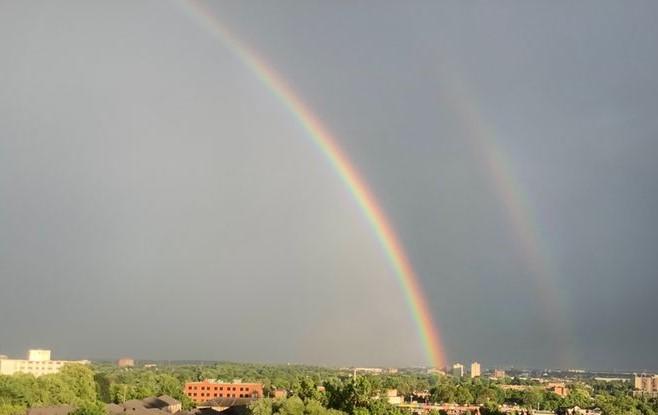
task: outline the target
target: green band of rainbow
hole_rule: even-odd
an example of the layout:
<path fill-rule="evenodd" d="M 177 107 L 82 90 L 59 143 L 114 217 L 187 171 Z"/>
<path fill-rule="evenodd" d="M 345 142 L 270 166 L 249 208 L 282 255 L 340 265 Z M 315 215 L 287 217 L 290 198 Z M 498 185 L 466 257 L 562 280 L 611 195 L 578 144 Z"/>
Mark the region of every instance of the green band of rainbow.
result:
<path fill-rule="evenodd" d="M 303 127 L 349 189 L 368 221 L 392 266 L 416 325 L 419 336 L 430 364 L 435 367 L 442 367 L 446 362 L 439 333 L 422 291 L 420 283 L 396 234 L 388 219 L 380 207 L 375 197 L 348 158 L 339 147 L 336 140 L 329 131 L 313 113 L 310 109 L 271 67 L 265 61 L 230 32 L 199 1 L 179 1 L 185 12 L 198 22 L 211 34 L 231 49 L 258 78 L 285 106 Z"/>

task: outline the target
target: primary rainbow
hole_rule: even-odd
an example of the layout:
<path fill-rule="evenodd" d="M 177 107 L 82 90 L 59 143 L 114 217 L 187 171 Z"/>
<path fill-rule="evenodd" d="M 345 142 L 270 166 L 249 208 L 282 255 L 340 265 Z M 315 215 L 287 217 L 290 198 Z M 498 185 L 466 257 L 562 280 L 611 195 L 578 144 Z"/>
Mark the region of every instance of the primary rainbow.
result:
<path fill-rule="evenodd" d="M 438 329 L 433 319 L 419 281 L 405 252 L 391 224 L 369 188 L 349 159 L 343 152 L 330 132 L 312 111 L 286 83 L 279 74 L 256 53 L 237 38 L 217 20 L 213 13 L 197 0 L 178 1 L 186 13 L 199 23 L 211 34 L 232 50 L 240 59 L 258 78 L 285 106 L 304 128 L 312 140 L 322 152 L 348 188 L 367 219 L 392 266 L 416 325 L 419 336 L 430 364 L 435 367 L 443 367 L 446 361 Z"/>

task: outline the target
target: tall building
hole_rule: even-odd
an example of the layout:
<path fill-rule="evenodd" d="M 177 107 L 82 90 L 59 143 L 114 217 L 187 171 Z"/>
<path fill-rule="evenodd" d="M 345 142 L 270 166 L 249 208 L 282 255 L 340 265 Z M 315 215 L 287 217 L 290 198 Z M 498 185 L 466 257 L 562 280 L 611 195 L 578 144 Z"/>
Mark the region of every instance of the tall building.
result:
<path fill-rule="evenodd" d="M 463 377 L 464 375 L 464 366 L 460 363 L 455 363 L 452 367 L 452 375 L 456 377 Z"/>
<path fill-rule="evenodd" d="M 35 350 L 29 350 L 27 359 L 10 359 L 5 356 L 0 357 L 0 374 L 5 375 L 12 375 L 16 373 L 24 373 L 31 374 L 37 377 L 43 375 L 57 373 L 66 364 L 74 363 L 83 364 L 90 364 L 88 360 L 73 361 L 55 360 L 51 360 L 51 350 L 33 349 Z"/>
<path fill-rule="evenodd" d="M 481 367 L 479 363 L 477 362 L 472 362 L 471 365 L 470 370 L 470 374 L 471 378 L 481 377 Z"/>
<path fill-rule="evenodd" d="M 637 395 L 643 395 L 658 396 L 658 375 L 654 375 L 640 374 L 641 375 L 634 374 L 632 379 L 634 388 L 635 389 L 634 394 Z"/>
<path fill-rule="evenodd" d="M 255 399 L 263 397 L 263 384 L 257 383 L 244 383 L 237 381 L 230 383 L 212 379 L 207 379 L 200 382 L 189 382 L 185 383 L 184 394 L 196 403 L 202 403 L 219 398 L 240 398 Z"/>

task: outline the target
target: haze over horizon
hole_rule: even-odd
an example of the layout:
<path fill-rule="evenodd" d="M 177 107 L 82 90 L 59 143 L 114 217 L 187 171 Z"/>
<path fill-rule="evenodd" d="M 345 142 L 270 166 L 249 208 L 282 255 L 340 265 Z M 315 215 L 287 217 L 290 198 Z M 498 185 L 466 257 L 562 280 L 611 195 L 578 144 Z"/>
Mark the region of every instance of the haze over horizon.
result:
<path fill-rule="evenodd" d="M 0 354 L 23 356 L 29 347 L 47 347 L 60 358 L 111 358 L 125 355 L 154 360 L 209 360 L 377 366 L 428 366 L 414 321 L 389 261 L 353 196 L 295 118 L 232 50 L 187 14 L 181 2 L 4 2 L 0 3 L 0 328 Z M 658 28 L 655 2 L 502 3 L 476 2 L 405 3 L 267 2 L 224 2 L 204 3 L 211 14 L 274 69 L 331 131 L 388 216 L 417 273 L 446 351 L 448 362 L 478 360 L 487 368 L 501 365 L 658 371 L 656 305 L 658 289 Z"/>

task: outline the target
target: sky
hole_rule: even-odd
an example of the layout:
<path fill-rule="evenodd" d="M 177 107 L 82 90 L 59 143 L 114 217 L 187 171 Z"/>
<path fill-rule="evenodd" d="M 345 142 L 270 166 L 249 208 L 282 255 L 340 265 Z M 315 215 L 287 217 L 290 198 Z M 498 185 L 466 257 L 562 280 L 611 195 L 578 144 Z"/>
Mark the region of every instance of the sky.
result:
<path fill-rule="evenodd" d="M 0 354 L 23 356 L 28 348 L 47 347 L 59 358 L 115 358 L 220 360 L 334 365 L 423 366 L 428 364 L 417 329 L 390 262 L 351 193 L 293 115 L 227 44 L 203 27 L 182 1 L 97 2 L 71 1 L 66 3 L 3 1 L 0 10 Z M 387 214 L 416 271 L 445 349 L 447 362 L 478 360 L 487 368 L 499 366 L 658 370 L 656 302 L 658 287 L 658 28 L 655 24 L 658 6 L 652 1 L 511 2 L 465 1 L 423 2 L 219 1 L 205 4 L 217 21 L 270 65 L 332 133 Z"/>

